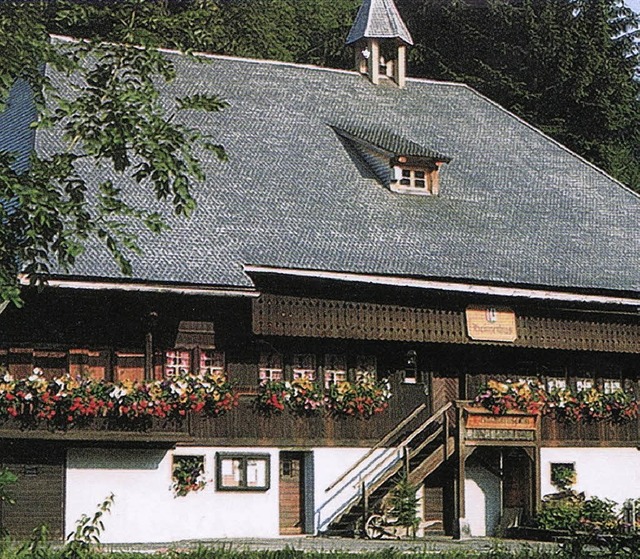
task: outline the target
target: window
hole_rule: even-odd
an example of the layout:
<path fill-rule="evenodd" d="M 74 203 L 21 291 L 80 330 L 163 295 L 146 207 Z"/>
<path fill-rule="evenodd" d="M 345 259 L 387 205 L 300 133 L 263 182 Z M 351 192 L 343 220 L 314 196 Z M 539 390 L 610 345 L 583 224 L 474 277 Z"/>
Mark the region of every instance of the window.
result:
<path fill-rule="evenodd" d="M 576 467 L 575 463 L 550 463 L 550 483 L 560 491 L 565 491 L 571 488 L 577 482 Z"/>
<path fill-rule="evenodd" d="M 557 390 L 563 390 L 567 388 L 567 382 L 565 378 L 547 378 L 546 383 L 548 392 L 551 392 Z"/>
<path fill-rule="evenodd" d="M 205 467 L 204 456 L 200 455 L 174 455 L 172 459 L 172 487 L 176 496 L 185 496 L 191 492 L 199 491 L 205 487 L 206 483 L 204 475 L 205 473 Z"/>
<path fill-rule="evenodd" d="M 165 362 L 164 369 L 166 377 L 196 372 L 203 375 L 220 374 L 224 374 L 225 365 L 224 352 L 210 349 L 173 349 L 165 351 Z"/>
<path fill-rule="evenodd" d="M 224 375 L 225 365 L 224 352 L 207 349 L 199 349 L 199 370 L 200 374 L 207 375 L 219 374 Z"/>
<path fill-rule="evenodd" d="M 391 184 L 391 190 L 396 192 L 429 195 L 437 195 L 439 191 L 438 176 L 438 170 L 436 165 L 433 169 L 427 166 L 416 166 L 401 165 L 393 167 L 394 179 Z"/>
<path fill-rule="evenodd" d="M 404 382 L 414 384 L 418 381 L 418 374 L 417 353 L 415 350 L 411 350 L 406 353 L 405 357 L 404 370 Z"/>
<path fill-rule="evenodd" d="M 316 381 L 316 359 L 314 354 L 294 354 L 292 357 L 292 366 L 293 380 L 303 378 L 312 381 Z"/>
<path fill-rule="evenodd" d="M 594 388 L 594 384 L 593 379 L 589 378 L 580 378 L 576 380 L 576 389 L 579 393 L 581 391 L 586 391 L 591 389 Z"/>
<path fill-rule="evenodd" d="M 274 352 L 268 353 L 263 351 L 260 356 L 259 371 L 259 381 L 276 381 L 283 380 L 283 371 L 282 354 Z"/>
<path fill-rule="evenodd" d="M 325 388 L 329 388 L 333 384 L 347 380 L 347 376 L 346 359 L 344 355 L 334 354 L 325 354 L 325 363 L 324 378 Z"/>
<path fill-rule="evenodd" d="M 611 394 L 617 391 L 622 390 L 622 381 L 619 379 L 603 379 L 603 392 L 606 394 Z"/>
<path fill-rule="evenodd" d="M 369 355 L 356 355 L 355 368 L 356 379 L 370 376 L 375 378 L 376 374 L 376 360 L 375 356 Z"/>
<path fill-rule="evenodd" d="M 190 373 L 191 365 L 191 353 L 189 350 L 175 349 L 174 350 L 170 350 L 165 353 L 165 376 L 169 377 L 173 376 L 186 374 Z"/>
<path fill-rule="evenodd" d="M 239 454 L 219 453 L 216 455 L 217 463 L 217 489 L 223 491 L 265 491 L 269 489 L 270 483 L 270 455 L 266 454 Z"/>
<path fill-rule="evenodd" d="M 145 379 L 144 378 L 145 355 L 142 353 L 135 353 L 123 352 L 117 351 L 115 357 L 115 380 L 118 381 L 131 380 L 136 381 Z"/>

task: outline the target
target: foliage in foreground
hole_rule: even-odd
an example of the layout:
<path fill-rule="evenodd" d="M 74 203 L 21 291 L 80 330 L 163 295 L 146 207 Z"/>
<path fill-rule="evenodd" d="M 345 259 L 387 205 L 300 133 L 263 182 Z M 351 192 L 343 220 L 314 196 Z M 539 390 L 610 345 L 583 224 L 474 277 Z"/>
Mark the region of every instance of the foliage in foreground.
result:
<path fill-rule="evenodd" d="M 543 550 L 525 546 L 517 551 L 510 551 L 496 546 L 487 551 L 478 551 L 457 549 L 438 552 L 428 550 L 428 543 L 423 550 L 405 552 L 393 547 L 390 541 L 390 546 L 379 551 L 369 552 L 332 551 L 303 551 L 288 547 L 280 550 L 266 550 L 254 551 L 235 549 L 231 546 L 217 548 L 202 546 L 189 550 L 173 549 L 156 553 L 151 556 L 160 559 L 404 559 L 408 558 L 419 559 L 559 559 L 555 550 Z M 55 549 L 45 545 L 36 548 L 35 554 L 26 547 L 13 546 L 6 544 L 0 549 L 0 559 L 70 559 L 63 549 Z M 125 552 L 108 552 L 97 547 L 85 547 L 76 559 L 149 559 L 149 553 Z"/>

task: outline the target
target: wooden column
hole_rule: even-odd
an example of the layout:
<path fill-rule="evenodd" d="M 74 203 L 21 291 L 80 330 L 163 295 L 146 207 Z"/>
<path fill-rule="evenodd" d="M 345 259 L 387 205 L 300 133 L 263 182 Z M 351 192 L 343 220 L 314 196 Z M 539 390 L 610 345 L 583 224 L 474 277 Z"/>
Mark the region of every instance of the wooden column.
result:
<path fill-rule="evenodd" d="M 458 406 L 457 410 L 458 418 L 457 451 L 458 459 L 455 493 L 456 524 L 455 529 L 457 538 L 461 538 L 461 521 L 465 516 L 465 492 L 464 488 L 465 476 L 465 467 L 466 455 L 465 438 L 464 415 L 463 408 Z"/>
<path fill-rule="evenodd" d="M 368 43 L 368 49 L 370 52 L 368 63 L 368 73 L 370 81 L 375 85 L 379 85 L 379 76 L 380 54 L 379 45 L 378 41 L 374 39 L 370 39 Z"/>
<path fill-rule="evenodd" d="M 396 63 L 394 67 L 394 79 L 397 84 L 399 88 L 404 88 L 406 83 L 406 46 L 402 44 L 398 46 L 397 55 L 397 59 Z"/>
<path fill-rule="evenodd" d="M 154 374 L 154 356 L 153 335 L 157 321 L 158 316 L 156 312 L 150 311 L 147 317 L 147 324 L 145 336 L 145 349 L 144 353 L 145 357 L 144 362 L 144 377 L 146 381 L 153 380 Z"/>

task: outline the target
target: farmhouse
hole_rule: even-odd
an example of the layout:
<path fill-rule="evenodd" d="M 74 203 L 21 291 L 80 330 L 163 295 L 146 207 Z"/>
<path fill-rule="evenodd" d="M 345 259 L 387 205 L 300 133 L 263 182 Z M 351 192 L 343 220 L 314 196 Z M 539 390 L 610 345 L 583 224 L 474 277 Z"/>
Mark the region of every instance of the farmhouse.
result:
<path fill-rule="evenodd" d="M 219 94 L 231 104 L 224 112 L 190 122 L 218 138 L 231 156 L 228 163 L 205 159 L 207 178 L 195 194 L 199 205 L 190 220 L 169 218 L 171 229 L 155 236 L 140 229 L 143 253 L 133 259 L 133 277 L 122 277 L 104 249 L 91 244 L 71 274 L 56 274 L 41 293 L 25 289 L 25 308 L 6 308 L 0 316 L 0 362 L 12 377 L 30 383 L 67 374 L 111 382 L 109 396 L 124 416 L 149 404 L 124 399 L 134 382 L 166 381 L 167 398 L 182 389 L 170 380 L 201 374 L 219 381 L 214 411 L 140 422 L 110 421 L 104 414 L 64 429 L 43 421 L 28 423 L 7 416 L 8 376 L 1 387 L 0 460 L 18 475 L 14 506 L 0 505 L 1 527 L 21 536 L 45 521 L 56 538 L 73 530 L 75 520 L 112 494 L 115 500 L 105 521 L 104 542 L 154 542 L 204 538 L 357 532 L 400 474 L 418 487 L 421 531 L 454 534 L 466 525 L 474 536 L 495 534 L 509 520 L 530 518 L 552 488 L 552 471 L 571 469 L 577 490 L 619 501 L 640 496 L 640 420 L 633 413 L 617 420 L 565 421 L 556 414 L 526 413 L 499 415 L 469 404 L 489 381 L 535 381 L 550 391 L 564 389 L 637 399 L 640 389 L 640 243 L 639 196 L 520 119 L 465 85 L 407 78 L 405 57 L 412 40 L 392 0 L 365 0 L 346 43 L 355 51 L 355 72 L 209 55 L 206 64 L 172 52 L 178 79 L 164 90 L 166 97 L 199 92 Z M 0 146 L 20 152 L 25 147 L 46 150 L 56 144 L 55 133 L 24 128 L 32 117 L 25 91 L 16 88 L 0 121 Z M 134 203 L 155 204 L 148 192 L 132 188 Z M 86 167 L 89 178 L 104 179 L 101 168 Z M 54 83 L 64 88 L 63 77 L 51 72 Z"/>

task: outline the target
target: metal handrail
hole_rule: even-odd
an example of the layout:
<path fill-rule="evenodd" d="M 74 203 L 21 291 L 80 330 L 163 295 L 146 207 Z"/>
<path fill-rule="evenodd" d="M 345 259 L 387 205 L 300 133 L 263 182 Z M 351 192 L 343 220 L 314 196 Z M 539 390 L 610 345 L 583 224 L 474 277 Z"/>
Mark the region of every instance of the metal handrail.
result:
<path fill-rule="evenodd" d="M 344 473 L 324 490 L 328 492 L 346 478 L 365 461 L 377 450 L 381 447 L 385 445 L 400 431 L 426 408 L 426 404 L 422 404 L 417 408 L 382 439 L 379 441 L 363 456 L 348 470 Z"/>

